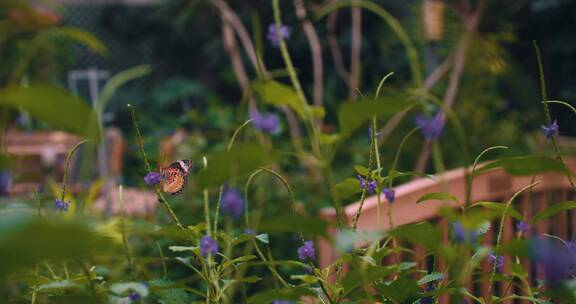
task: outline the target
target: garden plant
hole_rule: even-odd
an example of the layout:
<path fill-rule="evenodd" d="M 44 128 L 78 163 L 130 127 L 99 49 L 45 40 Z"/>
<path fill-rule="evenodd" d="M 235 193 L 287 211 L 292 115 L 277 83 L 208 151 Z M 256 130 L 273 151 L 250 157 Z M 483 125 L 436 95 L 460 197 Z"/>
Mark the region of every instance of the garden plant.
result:
<path fill-rule="evenodd" d="M 519 195 L 531 197 L 533 189 L 541 183 L 539 173 L 558 172 L 576 191 L 573 174 L 557 140 L 562 124 L 552 115 L 551 106 L 576 114 L 572 104 L 547 97 L 544 69 L 538 44 L 534 42 L 534 62 L 539 71 L 542 114 L 540 125 L 535 125 L 550 154 L 513 154 L 495 158 L 511 147 L 504 145 L 471 148 L 469 131 L 453 108 L 468 44 L 485 9 L 486 1 L 475 1 L 476 6 L 464 12 L 465 31 L 448 63 L 452 70 L 443 99 L 432 89 L 440 76 L 423 79 L 421 63 L 414 43 L 396 18 L 374 2 L 361 0 L 337 1 L 308 16 L 302 1 L 294 1 L 295 10 L 310 40 L 313 57 L 315 32 L 308 18 L 324 19 L 340 9 L 362 10 L 377 14 L 402 44 L 410 68 L 383 74 L 376 88 L 360 88 L 352 67 L 349 82 L 351 101 L 342 104 L 335 115 L 336 129 L 326 130 L 324 122 L 331 109 L 322 103 L 321 68 L 315 65 L 310 101 L 300 71 L 295 67 L 288 45 L 292 29 L 284 24 L 281 0 L 271 0 L 274 19 L 263 35 L 258 27 L 253 38 L 241 28 L 241 21 L 224 0 L 211 1 L 223 20 L 223 35 L 242 93 L 243 121 L 210 153 L 181 153 L 168 160 L 152 156 L 159 139 L 141 130 L 140 114 L 147 110 L 136 103 L 125 103 L 132 131 L 136 134 L 131 150 L 138 161 L 140 185 L 155 194 L 158 206 L 153 215 L 141 220 L 126 213 L 127 187 L 121 184 L 109 189 L 119 196 L 119 208 L 115 216 L 95 211 L 94 203 L 98 185 L 80 193 L 70 190 L 71 164 L 82 147 L 102 143 L 104 109 L 118 86 L 149 73 L 147 67 L 138 67 L 117 75 L 95 109 L 58 87 L 42 84 L 22 85 L 21 81 L 33 60 L 28 57 L 12 59 L 19 64 L 2 72 L 0 132 L 4 135 L 17 111 L 23 111 L 38 120 L 83 137 L 66 155 L 62 180 L 46 182 L 47 186 L 0 208 L 0 298 L 2 303 L 467 303 L 576 303 L 576 241 L 545 233 L 538 234 L 534 228 L 539 223 L 576 209 L 575 201 L 558 200 L 534 214 L 524 214 L 515 209 Z M 415 208 L 434 200 L 447 203 L 438 210 L 438 220 L 394 226 L 395 188 L 411 179 L 437 179 L 446 170 L 444 149 L 439 142 L 443 136 L 450 136 L 454 143 L 448 154 L 459 154 L 466 172 L 466 199 L 460 202 L 449 191 L 428 193 L 418 199 Z M 496 168 L 513 175 L 532 176 L 532 182 L 501 202 L 471 201 L 475 178 Z M 97 39 L 78 29 L 49 27 L 43 35 L 61 35 L 105 53 Z M 358 229 L 364 201 L 374 194 L 378 198 L 377 228 L 369 231 Z M 263 36 L 281 56 L 284 68 L 280 71 L 268 71 L 259 45 Z M 12 156 L 0 149 L 0 194 L 7 202 L 11 180 L 9 172 Z M 340 151 L 351 143 L 363 143 L 364 163 L 342 162 Z M 318 264 L 318 240 L 328 241 L 338 253 L 338 258 L 326 267 Z M 403 159 L 409 143 L 424 143 L 416 168 L 406 168 Z M 335 222 L 325 222 L 317 216 L 318 202 L 303 202 L 303 198 L 319 198 L 337 213 Z M 248 55 L 247 65 L 252 66 L 256 77 L 250 80 L 238 52 L 237 35 Z M 394 142 L 390 135 L 403 120 L 412 126 Z M 342 209 L 350 202 L 360 202 L 352 220 L 347 221 Z M 392 85 L 396 77 L 411 78 L 411 84 L 400 89 Z M 480 281 L 489 283 L 488 295 L 481 294 L 473 285 Z M 290 141 L 279 141 L 278 133 L 289 131 Z M 507 231 L 504 222 L 512 217 L 515 231 Z M 538 277 L 526 267 L 527 262 L 538 266 Z M 498 236 L 491 242 L 483 241 L 490 230 Z M 192 216 L 189 208 L 175 208 L 186 204 L 198 206 Z M 428 158 L 432 159 L 433 174 L 426 174 Z M 383 204 L 389 205 L 387 215 L 379 211 Z M 505 233 L 515 234 L 509 241 L 502 238 Z M 488 270 L 481 266 L 486 260 L 491 265 Z M 511 263 L 504 272 L 504 258 Z M 17 32 L 12 39 L 22 39 Z"/>

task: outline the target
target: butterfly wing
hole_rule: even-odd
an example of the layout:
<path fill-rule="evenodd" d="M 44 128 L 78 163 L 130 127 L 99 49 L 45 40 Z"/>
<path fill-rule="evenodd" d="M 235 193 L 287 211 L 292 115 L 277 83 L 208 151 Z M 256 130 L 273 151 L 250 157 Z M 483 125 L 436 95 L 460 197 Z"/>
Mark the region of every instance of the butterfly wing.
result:
<path fill-rule="evenodd" d="M 188 177 L 190 170 L 191 166 L 191 162 L 188 160 L 181 160 L 171 163 L 169 166 L 162 168 L 161 172 L 162 174 L 162 185 L 163 191 L 167 193 L 172 196 L 179 195 L 183 190 L 187 183 Z"/>

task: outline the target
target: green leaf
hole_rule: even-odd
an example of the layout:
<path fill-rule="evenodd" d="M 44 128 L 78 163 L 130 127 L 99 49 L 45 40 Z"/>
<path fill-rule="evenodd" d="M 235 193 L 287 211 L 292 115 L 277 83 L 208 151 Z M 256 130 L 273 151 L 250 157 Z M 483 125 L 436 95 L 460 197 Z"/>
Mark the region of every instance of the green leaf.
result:
<path fill-rule="evenodd" d="M 325 116 L 325 110 L 323 107 L 313 106 L 308 106 L 310 110 L 312 115 L 314 118 L 323 119 Z"/>
<path fill-rule="evenodd" d="M 249 174 L 260 167 L 266 166 L 272 164 L 277 156 L 274 152 L 261 146 L 246 144 L 239 144 L 232 147 L 230 150 L 213 153 L 207 156 L 208 160 L 208 168 L 200 171 L 197 175 L 196 179 L 200 188 L 206 188 L 219 186 L 232 179 L 244 176 Z"/>
<path fill-rule="evenodd" d="M 562 202 L 556 203 L 537 213 L 532 219 L 532 224 L 535 224 L 541 220 L 548 218 L 557 214 L 564 211 L 571 210 L 576 208 L 576 202 L 572 201 L 565 201 L 567 202 Z"/>
<path fill-rule="evenodd" d="M 453 195 L 446 193 L 435 192 L 431 193 L 428 193 L 419 198 L 416 203 L 418 204 L 419 203 L 430 200 L 438 200 L 445 201 L 449 200 L 458 203 L 458 199 Z"/>
<path fill-rule="evenodd" d="M 372 119 L 373 116 L 379 117 L 391 115 L 406 110 L 416 104 L 405 100 L 406 98 L 399 94 L 395 94 L 375 99 L 361 99 L 356 102 L 345 102 L 340 108 L 338 114 L 338 119 L 341 132 L 345 135 L 349 135 L 368 121 Z"/>
<path fill-rule="evenodd" d="M 29 87 L 9 87 L 0 91 L 0 106 L 8 106 L 24 110 L 34 117 L 48 123 L 57 128 L 72 132 L 90 139 L 97 141 L 99 140 L 99 129 L 97 117 L 87 102 L 73 96 L 63 89 L 48 85 L 33 85 Z"/>
<path fill-rule="evenodd" d="M 22 267 L 32 266 L 44 260 L 62 261 L 67 260 L 78 260 L 87 258 L 95 254 L 102 254 L 119 248 L 111 239 L 104 236 L 85 223 L 67 220 L 42 218 L 14 211 L 0 215 L 0 278 Z"/>
<path fill-rule="evenodd" d="M 431 250 L 435 250 L 441 245 L 442 241 L 441 235 L 439 231 L 433 226 L 428 222 L 423 222 L 421 223 L 404 225 L 394 229 L 389 232 L 390 236 L 396 237 L 403 240 L 414 243 L 419 243 L 423 245 L 427 248 Z"/>
<path fill-rule="evenodd" d="M 286 287 L 286 288 L 261 292 L 254 295 L 248 299 L 247 304 L 261 304 L 269 303 L 275 300 L 289 300 L 296 301 L 300 300 L 304 296 L 314 296 L 316 293 L 308 288 L 302 287 Z"/>
<path fill-rule="evenodd" d="M 198 247 L 196 246 L 169 246 L 169 249 L 173 252 L 194 251 L 198 249 Z"/>
<path fill-rule="evenodd" d="M 148 282 L 149 284 L 150 291 L 155 294 L 160 298 L 158 303 L 165 304 L 185 304 L 190 302 L 190 297 L 184 288 L 178 286 L 173 282 L 166 279 L 157 278 L 153 280 Z"/>
<path fill-rule="evenodd" d="M 477 206 L 481 206 L 487 209 L 494 210 L 498 212 L 500 216 L 501 215 L 503 214 L 505 209 L 506 209 L 506 204 L 497 202 L 492 202 L 482 201 L 476 203 L 472 205 L 472 207 Z M 519 221 L 523 220 L 523 216 L 511 206 L 510 206 L 505 214 Z"/>
<path fill-rule="evenodd" d="M 258 227 L 258 230 L 270 232 L 283 232 L 302 233 L 306 235 L 318 235 L 326 237 L 328 224 L 324 221 L 318 218 L 310 218 L 292 215 L 285 215 L 279 217 L 266 220 Z"/>
<path fill-rule="evenodd" d="M 339 198 L 344 199 L 348 198 L 356 194 L 361 192 L 360 183 L 358 179 L 350 178 L 348 178 L 343 181 L 335 185 L 335 190 L 338 194 Z"/>
<path fill-rule="evenodd" d="M 56 281 L 45 284 L 38 286 L 38 291 L 43 292 L 66 291 L 72 289 L 80 289 L 81 287 L 79 284 L 70 280 L 65 280 L 61 281 Z"/>
<path fill-rule="evenodd" d="M 511 157 L 501 158 L 491 162 L 477 170 L 474 174 L 476 176 L 497 168 L 501 168 L 511 175 L 519 176 L 530 175 L 551 171 L 554 172 L 565 172 L 566 168 L 562 162 L 552 158 L 544 156 L 522 156 L 520 157 Z"/>
<path fill-rule="evenodd" d="M 354 166 L 355 171 L 359 174 L 363 176 L 369 176 L 370 174 L 370 170 L 367 168 L 363 166 L 357 165 L 358 166 Z"/>
<path fill-rule="evenodd" d="M 261 233 L 263 234 L 258 234 L 256 237 L 256 239 L 263 243 L 268 244 L 269 244 L 269 235 L 266 233 Z"/>
<path fill-rule="evenodd" d="M 419 280 L 418 280 L 417 284 L 420 285 L 422 285 L 439 280 L 444 278 L 445 276 L 445 274 L 440 272 L 434 272 L 427 274 Z"/>
<path fill-rule="evenodd" d="M 367 265 L 364 271 L 360 268 L 355 268 L 346 274 L 342 282 L 345 294 L 353 290 L 362 284 L 362 282 L 368 283 L 372 283 L 386 277 L 394 272 L 394 269 L 388 267 Z"/>
<path fill-rule="evenodd" d="M 232 260 L 228 260 L 225 262 L 219 267 L 220 271 L 225 269 L 235 264 L 239 264 L 253 260 L 257 258 L 256 256 L 252 255 L 248 255 L 246 256 L 242 256 Z"/>
<path fill-rule="evenodd" d="M 336 248 L 341 252 L 345 252 L 351 248 L 361 244 L 369 244 L 375 241 L 377 241 L 383 238 L 383 231 L 361 231 L 345 229 L 338 232 L 335 242 Z"/>
<path fill-rule="evenodd" d="M 59 28 L 60 33 L 65 37 L 69 39 L 77 42 L 83 44 L 98 54 L 103 55 L 107 53 L 106 47 L 99 39 L 89 32 L 72 27 L 65 26 Z"/>
<path fill-rule="evenodd" d="M 252 84 L 255 91 L 264 101 L 276 106 L 286 105 L 296 112 L 299 117 L 306 120 L 306 110 L 303 106 L 295 90 L 291 87 L 273 80 L 268 81 L 256 81 Z"/>
<path fill-rule="evenodd" d="M 5 170 L 10 168 L 11 158 L 8 154 L 4 154 L 0 153 L 0 171 Z"/>
<path fill-rule="evenodd" d="M 128 296 L 131 291 L 133 291 L 137 292 L 140 296 L 144 297 L 148 296 L 149 292 L 148 288 L 146 285 L 139 282 L 127 282 L 125 283 L 116 283 L 111 285 L 109 289 L 113 294 L 123 296 Z"/>
<path fill-rule="evenodd" d="M 391 299 L 395 302 L 400 303 L 406 303 L 410 301 L 419 297 L 420 289 L 415 281 L 404 277 L 400 277 L 389 285 L 381 284 L 377 284 L 377 289 L 380 293 L 386 297 Z"/>

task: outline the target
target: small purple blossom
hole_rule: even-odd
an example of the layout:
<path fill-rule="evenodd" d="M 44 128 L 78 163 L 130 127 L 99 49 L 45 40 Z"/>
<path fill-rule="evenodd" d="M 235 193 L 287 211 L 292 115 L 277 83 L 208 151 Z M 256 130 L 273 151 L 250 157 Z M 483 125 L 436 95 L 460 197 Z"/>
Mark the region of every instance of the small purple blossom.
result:
<path fill-rule="evenodd" d="M 130 293 L 128 297 L 132 302 L 140 301 L 141 299 L 141 298 L 140 294 L 134 291 L 130 292 Z"/>
<path fill-rule="evenodd" d="M 367 181 L 363 176 L 359 175 L 357 175 L 357 177 L 360 183 L 360 187 L 362 191 L 363 190 L 366 189 L 369 194 L 370 194 L 374 193 L 377 187 L 377 185 L 376 181 L 372 180 L 373 181 Z"/>
<path fill-rule="evenodd" d="M 268 28 L 267 38 L 274 47 L 278 48 L 280 44 L 280 41 L 276 31 L 276 25 L 273 23 L 271 23 Z M 280 33 L 285 40 L 289 38 L 291 34 L 292 30 L 289 26 L 282 25 L 280 28 Z"/>
<path fill-rule="evenodd" d="M 152 186 L 157 184 L 161 182 L 162 178 L 162 174 L 157 172 L 149 172 L 144 178 L 145 183 L 149 186 Z"/>
<path fill-rule="evenodd" d="M 444 125 L 443 117 L 439 111 L 435 116 L 431 118 L 427 118 L 421 115 L 418 115 L 415 120 L 416 125 L 420 128 L 422 133 L 425 138 L 429 140 L 433 140 L 439 138 L 442 133 Z"/>
<path fill-rule="evenodd" d="M 558 240 L 554 240 L 547 238 L 538 238 L 532 240 L 530 248 L 531 250 L 532 258 L 541 266 L 544 271 L 544 278 L 549 285 L 555 285 L 561 282 L 572 278 L 576 267 L 576 252 L 574 252 L 570 245 Z"/>
<path fill-rule="evenodd" d="M 381 191 L 385 194 L 384 195 L 390 204 L 394 203 L 395 199 L 395 190 L 392 188 L 385 188 Z"/>
<path fill-rule="evenodd" d="M 452 224 L 454 240 L 458 243 L 470 243 L 472 244 L 476 242 L 478 235 L 478 233 L 474 230 L 466 230 L 460 222 L 453 222 Z"/>
<path fill-rule="evenodd" d="M 310 260 L 314 260 L 316 258 L 315 254 L 315 250 L 313 242 L 310 240 L 306 241 L 305 241 L 303 246 L 299 247 L 297 251 L 298 253 L 299 258 L 304 261 Z"/>
<path fill-rule="evenodd" d="M 314 273 L 314 269 L 312 267 L 308 266 L 304 269 L 304 272 L 308 275 L 313 275 Z"/>
<path fill-rule="evenodd" d="M 252 229 L 248 229 L 248 228 L 244 230 L 244 234 L 249 235 L 256 235 L 256 232 Z"/>
<path fill-rule="evenodd" d="M 229 188 L 225 190 L 222 196 L 221 206 L 222 212 L 230 215 L 234 218 L 239 218 L 243 214 L 244 210 L 244 199 L 241 193 L 236 189 Z"/>
<path fill-rule="evenodd" d="M 63 212 L 68 211 L 69 205 L 69 203 L 64 201 L 65 200 L 60 200 L 56 199 L 54 202 L 54 207 L 56 211 Z"/>
<path fill-rule="evenodd" d="M 555 119 L 550 126 L 541 125 L 544 135 L 547 139 L 551 139 L 557 136 L 559 132 L 559 126 L 556 119 Z"/>
<path fill-rule="evenodd" d="M 263 115 L 256 111 L 250 113 L 250 118 L 254 120 L 252 122 L 255 128 L 264 132 L 274 135 L 280 133 L 280 124 L 279 119 L 277 115 L 272 113 L 265 115 Z"/>
<path fill-rule="evenodd" d="M 503 267 L 504 261 L 504 257 L 499 255 L 489 254 L 488 259 L 491 264 L 495 264 L 497 269 L 501 269 Z"/>
<path fill-rule="evenodd" d="M 200 242 L 200 247 L 201 255 L 205 258 L 208 254 L 215 255 L 218 253 L 218 245 L 214 239 L 212 237 L 208 236 L 203 236 Z"/>
<path fill-rule="evenodd" d="M 12 180 L 11 175 L 9 171 L 0 171 L 0 197 L 9 195 L 12 183 Z"/>
<path fill-rule="evenodd" d="M 518 221 L 516 224 L 516 229 L 524 235 L 528 235 L 530 232 L 530 225 L 523 221 Z"/>

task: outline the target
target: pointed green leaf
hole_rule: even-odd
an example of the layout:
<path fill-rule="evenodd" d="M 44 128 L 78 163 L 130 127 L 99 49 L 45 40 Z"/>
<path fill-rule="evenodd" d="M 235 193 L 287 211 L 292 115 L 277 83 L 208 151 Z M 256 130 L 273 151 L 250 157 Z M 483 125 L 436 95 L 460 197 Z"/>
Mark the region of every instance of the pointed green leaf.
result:
<path fill-rule="evenodd" d="M 344 199 L 351 197 L 353 195 L 361 192 L 360 183 L 358 179 L 350 178 L 348 178 L 343 181 L 335 185 L 335 190 L 338 194 L 339 198 Z"/>
<path fill-rule="evenodd" d="M 445 277 L 444 273 L 438 272 L 434 272 L 427 274 L 419 280 L 418 280 L 417 284 L 420 285 L 422 285 L 439 280 L 444 278 Z"/>
<path fill-rule="evenodd" d="M 276 218 L 268 219 L 261 224 L 257 229 L 261 231 L 274 232 L 283 232 L 302 233 L 306 235 L 314 235 L 327 236 L 327 230 L 328 224 L 324 221 L 318 218 L 310 218 L 292 215 L 286 215 Z"/>
<path fill-rule="evenodd" d="M 561 161 L 545 156 L 523 156 L 519 157 L 508 157 L 495 160 L 475 171 L 474 175 L 479 175 L 497 168 L 501 168 L 511 175 L 521 176 L 528 175 L 532 175 L 544 172 L 565 172 L 565 166 Z"/>
<path fill-rule="evenodd" d="M 447 201 L 449 200 L 458 203 L 458 199 L 453 195 L 447 193 L 433 192 L 434 193 L 429 193 L 424 195 L 418 199 L 416 203 L 420 203 L 425 201 L 434 200 L 438 200 Z"/>
<path fill-rule="evenodd" d="M 247 302 L 249 304 L 263 304 L 270 303 L 275 300 L 289 300 L 296 301 L 300 300 L 304 296 L 314 296 L 315 292 L 308 288 L 302 287 L 285 287 L 287 288 L 266 291 L 258 293 L 250 297 Z"/>
<path fill-rule="evenodd" d="M 565 201 L 567 202 L 562 202 L 556 203 L 537 213 L 532 219 L 532 224 L 535 224 L 544 219 L 555 215 L 561 212 L 574 209 L 576 208 L 576 202 L 572 201 Z"/>
<path fill-rule="evenodd" d="M 196 179 L 200 188 L 206 188 L 219 186 L 235 178 L 246 176 L 260 167 L 266 166 L 272 164 L 276 158 L 278 154 L 264 147 L 250 144 L 240 144 L 232 147 L 231 150 L 212 153 L 207 156 L 208 162 L 208 167 L 198 172 Z"/>
<path fill-rule="evenodd" d="M 33 85 L 28 87 L 9 87 L 0 91 L 0 106 L 8 106 L 24 110 L 32 116 L 53 126 L 85 137 L 97 141 L 99 140 L 99 127 L 96 115 L 87 102 L 73 96 L 64 89 L 48 85 Z"/>
<path fill-rule="evenodd" d="M 487 209 L 498 211 L 500 215 L 503 213 L 506 208 L 506 204 L 502 203 L 495 202 L 491 202 L 481 201 L 483 202 L 478 202 L 472 205 L 472 207 L 477 206 L 481 206 Z M 523 216 L 511 206 L 510 206 L 507 211 L 507 215 L 512 217 L 515 219 L 520 221 L 523 220 Z"/>
<path fill-rule="evenodd" d="M 276 106 L 280 106 L 285 105 L 289 106 L 300 118 L 305 119 L 306 117 L 306 111 L 303 106 L 295 90 L 291 87 L 273 80 L 268 81 L 254 81 L 253 87 L 256 93 L 261 96 L 264 101 Z"/>
<path fill-rule="evenodd" d="M 379 117 L 391 115 L 406 110 L 415 105 L 415 103 L 410 101 L 406 101 L 406 97 L 399 94 L 395 94 L 375 99 L 362 99 L 355 102 L 346 102 L 339 108 L 338 117 L 341 133 L 348 135 L 350 134 L 365 123 L 371 120 L 374 116 Z"/>

